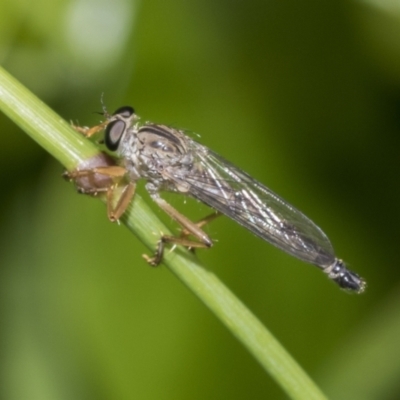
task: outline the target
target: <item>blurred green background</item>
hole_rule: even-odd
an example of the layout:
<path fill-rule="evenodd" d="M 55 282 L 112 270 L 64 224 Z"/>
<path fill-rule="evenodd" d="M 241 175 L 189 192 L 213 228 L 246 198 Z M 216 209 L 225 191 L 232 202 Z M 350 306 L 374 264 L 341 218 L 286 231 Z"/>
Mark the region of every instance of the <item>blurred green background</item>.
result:
<path fill-rule="evenodd" d="M 211 251 L 198 251 L 198 256 L 247 304 L 332 399 L 400 399 L 400 291 L 399 244 L 400 58 L 400 2 L 378 0 L 352 1 L 292 1 L 129 0 L 3 0 L 0 5 L 0 64 L 64 118 L 89 126 L 98 123 L 101 94 L 110 111 L 130 103 L 145 120 L 165 123 L 201 134 L 200 141 L 250 173 L 307 214 L 330 236 L 338 255 L 369 282 L 366 293 L 359 296 L 343 293 L 317 270 L 279 251 L 224 217 L 214 222 L 207 230 L 217 243 Z M 75 193 L 74 187 L 61 179 L 62 167 L 1 113 L 1 140 L 0 153 L 0 305 L 0 398 L 9 400 L 86 399 L 285 399 L 283 392 L 221 324 L 165 267 L 150 269 L 140 255 L 147 250 L 122 226 L 109 223 L 102 203 Z M 207 214 L 207 209 L 196 202 L 168 196 L 179 210 L 193 218 Z"/>

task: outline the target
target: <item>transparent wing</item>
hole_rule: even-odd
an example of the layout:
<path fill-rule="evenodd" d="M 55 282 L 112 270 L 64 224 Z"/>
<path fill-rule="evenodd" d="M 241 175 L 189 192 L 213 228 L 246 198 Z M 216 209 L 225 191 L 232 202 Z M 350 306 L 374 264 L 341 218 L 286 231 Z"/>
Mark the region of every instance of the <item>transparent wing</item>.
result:
<path fill-rule="evenodd" d="M 335 261 L 334 251 L 329 240 L 319 227 L 303 214 L 256 180 L 214 152 L 194 141 L 190 141 L 190 150 L 195 160 L 191 169 L 185 173 L 172 173 L 169 178 L 179 185 L 188 187 L 188 194 L 217 210 L 234 220 L 258 236 L 299 259 L 312 263 L 323 268 L 332 265 Z"/>

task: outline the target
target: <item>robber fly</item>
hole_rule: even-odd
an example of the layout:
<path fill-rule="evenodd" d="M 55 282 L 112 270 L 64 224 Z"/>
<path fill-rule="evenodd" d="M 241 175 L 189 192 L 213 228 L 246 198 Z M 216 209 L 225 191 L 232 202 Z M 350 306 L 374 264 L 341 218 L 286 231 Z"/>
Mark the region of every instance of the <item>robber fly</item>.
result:
<path fill-rule="evenodd" d="M 211 150 L 190 138 L 182 131 L 163 125 L 146 122 L 142 123 L 132 107 L 126 106 L 118 109 L 114 114 L 110 115 L 104 110 L 106 121 L 92 128 L 79 128 L 87 137 L 105 129 L 104 143 L 109 150 L 116 153 L 121 164 L 96 167 L 69 172 L 68 177 L 75 180 L 94 174 L 106 176 L 111 183 L 102 188 L 84 188 L 80 190 L 86 193 L 92 193 L 100 190 L 107 191 L 108 216 L 111 221 L 118 220 L 124 212 L 134 195 L 137 181 L 142 178 L 147 182 L 145 186 L 152 199 L 171 217 L 182 226 L 181 237 L 161 236 L 154 257 L 144 256 L 151 265 L 158 265 L 162 260 L 164 245 L 168 243 L 179 244 L 191 248 L 212 246 L 213 242 L 203 230 L 202 226 L 221 214 L 228 216 L 256 235 L 295 257 L 317 266 L 342 288 L 359 293 L 363 292 L 366 285 L 363 279 L 348 269 L 342 260 L 336 258 L 332 245 L 322 230 L 303 214 L 258 181 Z M 217 212 L 195 224 L 176 210 L 159 195 L 163 191 L 175 192 L 190 196 L 213 208 Z M 127 183 L 116 205 L 112 205 L 115 180 L 122 182 L 124 178 Z M 189 239 L 190 234 L 195 240 Z"/>

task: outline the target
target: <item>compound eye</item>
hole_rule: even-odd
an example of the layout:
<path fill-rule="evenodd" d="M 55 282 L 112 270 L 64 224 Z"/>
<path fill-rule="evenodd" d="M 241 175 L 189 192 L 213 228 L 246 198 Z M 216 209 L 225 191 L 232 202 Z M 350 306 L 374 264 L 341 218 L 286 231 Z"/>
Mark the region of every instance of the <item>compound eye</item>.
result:
<path fill-rule="evenodd" d="M 111 151 L 116 151 L 118 148 L 121 139 L 124 133 L 126 128 L 126 124 L 124 121 L 120 120 L 116 120 L 111 122 L 107 125 L 105 132 L 105 144 L 107 148 Z"/>
<path fill-rule="evenodd" d="M 119 115 L 124 118 L 128 118 L 134 114 L 134 110 L 132 107 L 128 106 L 124 106 L 119 108 L 113 113 L 113 116 Z"/>

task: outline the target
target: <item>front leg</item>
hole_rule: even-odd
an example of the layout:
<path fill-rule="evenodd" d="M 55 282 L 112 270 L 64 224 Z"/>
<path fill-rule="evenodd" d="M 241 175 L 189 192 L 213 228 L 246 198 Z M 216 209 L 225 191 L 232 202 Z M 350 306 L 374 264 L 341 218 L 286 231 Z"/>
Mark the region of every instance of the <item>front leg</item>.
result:
<path fill-rule="evenodd" d="M 115 164 L 113 159 L 103 153 L 95 157 L 82 163 L 78 168 L 72 171 L 67 171 L 63 174 L 64 178 L 74 181 L 79 192 L 84 194 L 95 195 L 99 193 L 106 193 L 107 213 L 109 220 L 113 222 L 119 219 L 125 211 L 134 195 L 136 186 L 134 182 L 125 185 L 115 203 L 115 198 L 117 191 L 120 187 L 120 183 L 127 173 L 126 169 Z"/>
<path fill-rule="evenodd" d="M 110 121 L 107 118 L 107 120 L 97 125 L 92 127 L 82 126 L 76 125 L 71 122 L 71 127 L 76 131 L 80 133 L 86 137 L 89 138 L 95 134 L 103 130 L 107 126 Z"/>

